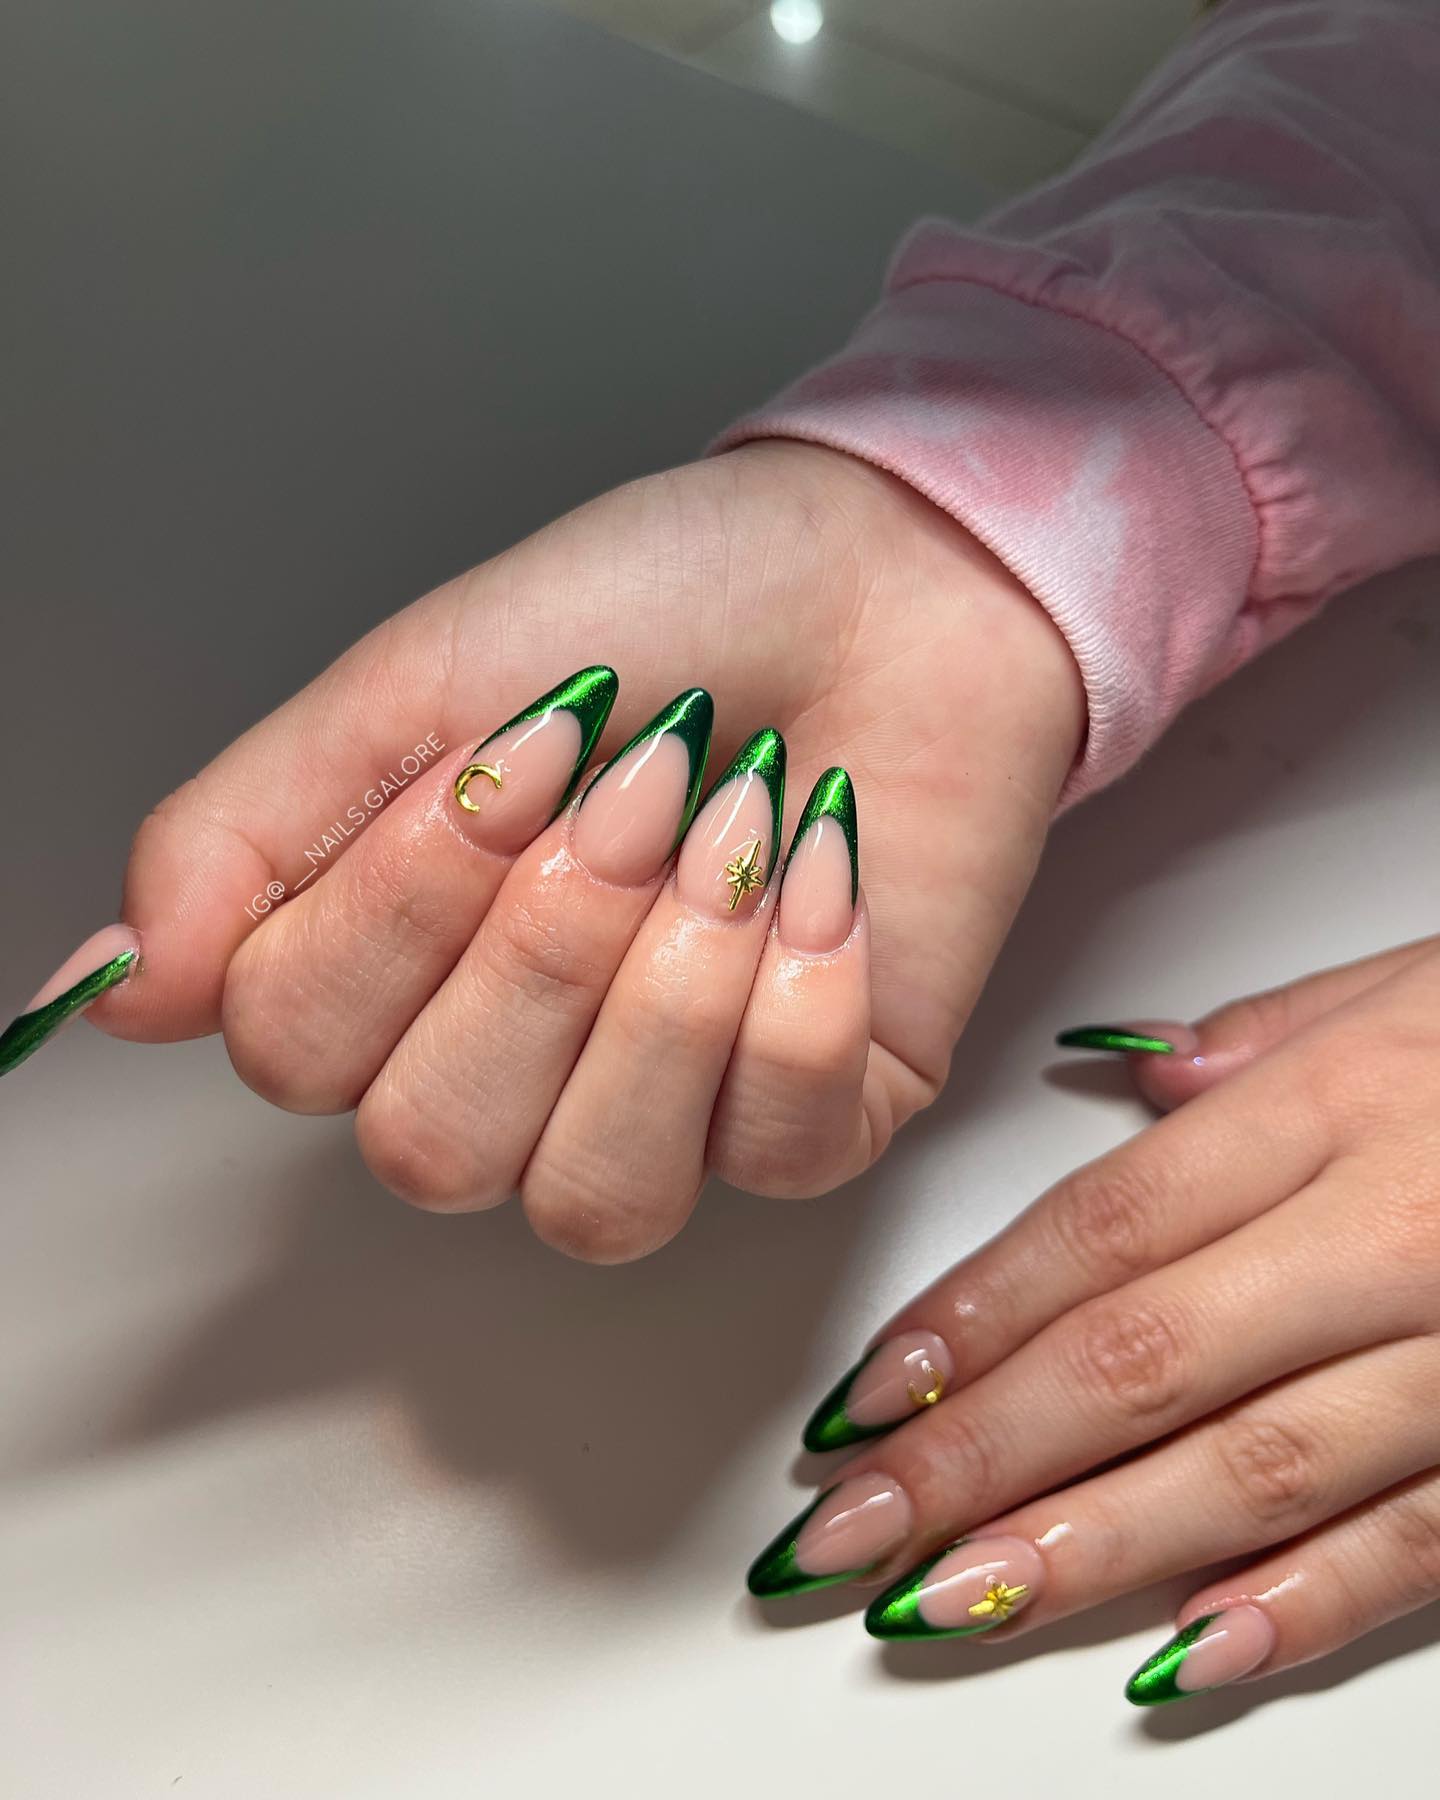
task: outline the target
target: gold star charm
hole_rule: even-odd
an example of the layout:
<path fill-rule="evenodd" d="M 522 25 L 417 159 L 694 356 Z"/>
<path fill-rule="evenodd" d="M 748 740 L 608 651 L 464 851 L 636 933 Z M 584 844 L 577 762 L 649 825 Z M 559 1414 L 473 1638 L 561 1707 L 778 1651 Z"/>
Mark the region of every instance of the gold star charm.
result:
<path fill-rule="evenodd" d="M 929 1381 L 929 1387 L 922 1392 L 912 1383 L 907 1385 L 907 1393 L 912 1404 L 917 1407 L 933 1406 L 942 1398 L 944 1391 L 944 1376 L 927 1361 L 922 1366 L 922 1371 Z"/>
<path fill-rule="evenodd" d="M 497 790 L 501 787 L 503 778 L 500 768 L 484 763 L 472 763 L 463 770 L 455 782 L 454 789 L 456 798 L 462 807 L 473 812 L 481 811 L 475 802 L 469 799 L 467 791 L 471 782 L 476 776 L 483 775 L 489 778 Z"/>
<path fill-rule="evenodd" d="M 760 840 L 755 840 L 742 852 L 724 866 L 724 876 L 731 886 L 731 896 L 728 910 L 735 911 L 742 897 L 761 888 L 764 884 L 764 874 L 759 865 L 761 845 Z"/>
<path fill-rule="evenodd" d="M 1028 1586 L 1024 1584 L 1012 1587 L 998 1580 L 987 1590 L 982 1598 L 968 1609 L 970 1616 L 990 1619 L 997 1623 L 1005 1620 L 1028 1593 Z"/>

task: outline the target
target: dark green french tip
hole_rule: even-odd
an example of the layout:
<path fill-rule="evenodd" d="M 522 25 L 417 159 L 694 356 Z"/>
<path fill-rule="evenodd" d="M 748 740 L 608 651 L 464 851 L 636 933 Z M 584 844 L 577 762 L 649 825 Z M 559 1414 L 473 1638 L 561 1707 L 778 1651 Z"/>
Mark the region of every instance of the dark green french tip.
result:
<path fill-rule="evenodd" d="M 938 1628 L 927 1623 L 919 1611 L 919 1596 L 924 1579 L 942 1558 L 968 1540 L 962 1538 L 946 1546 L 921 1563 L 873 1601 L 865 1615 L 865 1628 L 874 1637 L 888 1641 L 910 1639 L 941 1639 L 973 1636 L 993 1628 L 998 1619 L 967 1627 Z"/>
<path fill-rule="evenodd" d="M 1125 1689 L 1125 1698 L 1136 1706 L 1153 1706 L 1194 1697 L 1207 1689 L 1183 1690 L 1178 1687 L 1176 1677 L 1195 1642 L 1219 1614 L 1200 1616 L 1185 1626 L 1143 1664 L 1130 1679 Z"/>
<path fill-rule="evenodd" d="M 806 1450 L 818 1453 L 839 1449 L 892 1430 L 899 1420 L 868 1427 L 855 1424 L 848 1416 L 846 1405 L 850 1388 L 866 1359 L 862 1358 L 849 1369 L 819 1403 L 805 1425 L 801 1441 Z"/>
<path fill-rule="evenodd" d="M 138 952 L 132 949 L 123 952 L 44 1006 L 19 1015 L 0 1036 L 0 1076 L 7 1074 L 24 1061 L 73 1015 L 128 976 L 138 959 Z"/>
<path fill-rule="evenodd" d="M 1119 1027 L 1094 1025 L 1076 1028 L 1059 1033 L 1055 1041 L 1059 1047 L 1118 1052 L 1140 1052 L 1160 1054 L 1174 1054 L 1176 1045 L 1167 1040 L 1135 1033 Z"/>
<path fill-rule="evenodd" d="M 835 1489 L 831 1488 L 818 1495 L 814 1502 L 789 1523 L 751 1564 L 746 1577 L 749 1592 L 759 1599 L 802 1594 L 844 1583 L 867 1571 L 865 1567 L 822 1576 L 810 1575 L 800 1568 L 796 1559 L 797 1540 L 805 1524 Z"/>
<path fill-rule="evenodd" d="M 548 692 L 493 731 L 471 753 L 477 757 L 486 746 L 514 727 L 536 720 L 558 709 L 569 710 L 576 718 L 580 729 L 581 745 L 571 778 L 551 818 L 557 818 L 573 796 L 615 702 L 619 684 L 617 673 L 607 665 L 593 665 L 578 672 Z"/>
<path fill-rule="evenodd" d="M 826 770 L 814 785 L 799 822 L 787 857 L 787 864 L 806 835 L 820 819 L 831 818 L 838 824 L 845 838 L 850 862 L 852 908 L 858 899 L 858 831 L 856 805 L 853 784 L 847 770 L 837 766 Z"/>
<path fill-rule="evenodd" d="M 768 884 L 777 859 L 783 810 L 787 753 L 784 739 L 775 728 L 767 727 L 757 732 L 743 745 L 730 765 L 716 778 L 707 795 L 707 801 L 731 781 L 747 775 L 758 775 L 765 783 L 771 803 L 772 823 L 765 878 Z"/>
<path fill-rule="evenodd" d="M 681 739 L 689 759 L 689 773 L 685 804 L 672 849 L 678 848 L 694 816 L 708 758 L 714 715 L 713 699 L 706 689 L 694 687 L 679 695 L 618 750 L 607 766 L 612 766 L 638 747 L 667 733 L 672 733 Z M 592 790 L 593 783 L 581 797 L 582 809 Z"/>

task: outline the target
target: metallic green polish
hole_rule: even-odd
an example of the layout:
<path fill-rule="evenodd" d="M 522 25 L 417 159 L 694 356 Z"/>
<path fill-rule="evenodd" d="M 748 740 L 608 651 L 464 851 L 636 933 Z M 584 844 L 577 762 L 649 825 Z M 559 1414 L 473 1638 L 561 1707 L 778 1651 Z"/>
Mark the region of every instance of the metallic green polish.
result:
<path fill-rule="evenodd" d="M 796 1546 L 799 1534 L 812 1515 L 835 1489 L 831 1488 L 820 1493 L 812 1504 L 789 1523 L 752 1563 L 747 1574 L 747 1588 L 757 1598 L 781 1597 L 815 1591 L 846 1582 L 867 1571 L 864 1567 L 823 1576 L 809 1575 L 800 1568 L 796 1560 Z"/>
<path fill-rule="evenodd" d="M 806 834 L 822 818 L 831 818 L 840 826 L 845 838 L 850 861 L 852 908 L 858 899 L 858 825 L 853 784 L 846 769 L 836 766 L 825 771 L 813 788 L 799 822 L 787 858 L 787 865 Z"/>
<path fill-rule="evenodd" d="M 689 775 L 685 804 L 672 850 L 678 847 L 694 816 L 709 752 L 714 713 L 713 699 L 706 689 L 696 687 L 683 692 L 629 740 L 610 760 L 610 767 L 641 745 L 668 732 L 680 737 L 689 757 Z M 582 809 L 593 788 L 593 782 L 581 797 Z"/>
<path fill-rule="evenodd" d="M 919 1596 L 924 1579 L 940 1560 L 969 1539 L 961 1538 L 946 1546 L 918 1565 L 898 1582 L 879 1596 L 868 1608 L 864 1621 L 866 1629 L 872 1636 L 885 1640 L 921 1639 L 934 1640 L 973 1636 L 992 1629 L 1000 1620 L 994 1619 L 972 1626 L 945 1629 L 935 1627 L 926 1622 L 919 1610 Z"/>
<path fill-rule="evenodd" d="M 707 802 L 729 782 L 749 774 L 759 775 L 765 782 L 771 803 L 772 827 L 765 879 L 768 885 L 777 859 L 783 810 L 787 753 L 784 739 L 775 728 L 766 727 L 754 734 L 741 748 L 732 762 L 715 781 L 706 796 Z"/>
<path fill-rule="evenodd" d="M 493 731 L 472 751 L 472 758 L 511 728 L 539 719 L 558 708 L 573 712 L 580 727 L 581 745 L 572 776 L 551 818 L 558 817 L 573 796 L 614 704 L 619 684 L 615 670 L 605 665 L 594 665 L 578 672 L 548 692 Z"/>
<path fill-rule="evenodd" d="M 0 1077 L 10 1072 L 28 1057 L 69 1018 L 127 977 L 139 956 L 134 949 L 123 952 L 44 1006 L 18 1016 L 0 1037 Z"/>
<path fill-rule="evenodd" d="M 1196 1640 L 1219 1614 L 1202 1616 L 1190 1622 L 1149 1658 L 1132 1676 L 1125 1689 L 1125 1699 L 1138 1706 L 1152 1706 L 1193 1697 L 1207 1689 L 1183 1690 L 1176 1685 L 1176 1677 Z"/>
<path fill-rule="evenodd" d="M 890 1431 L 900 1420 L 869 1427 L 856 1425 L 848 1416 L 845 1406 L 850 1387 L 866 1360 L 862 1358 L 848 1370 L 820 1402 L 805 1425 L 802 1440 L 805 1449 L 814 1452 L 823 1452 L 841 1448 Z"/>
<path fill-rule="evenodd" d="M 1140 1052 L 1162 1054 L 1173 1054 L 1176 1046 L 1167 1040 L 1135 1033 L 1120 1027 L 1093 1025 L 1064 1031 L 1057 1035 L 1056 1042 L 1060 1047 L 1119 1052 Z"/>

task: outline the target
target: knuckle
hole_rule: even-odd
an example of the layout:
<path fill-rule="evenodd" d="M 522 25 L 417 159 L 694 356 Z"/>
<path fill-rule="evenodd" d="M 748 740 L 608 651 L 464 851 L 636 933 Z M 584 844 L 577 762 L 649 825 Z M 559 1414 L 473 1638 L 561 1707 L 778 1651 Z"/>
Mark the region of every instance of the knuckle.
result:
<path fill-rule="evenodd" d="M 635 1260 L 660 1247 L 677 1229 L 689 1207 L 650 1204 L 632 1189 L 622 1188 L 602 1170 L 568 1158 L 565 1165 L 549 1160 L 534 1162 L 521 1181 L 521 1202 L 530 1227 L 541 1241 L 573 1259 L 595 1264 L 616 1264 Z"/>
<path fill-rule="evenodd" d="M 1013 1468 L 1013 1450 L 1005 1457 L 997 1431 L 1003 1436 L 1003 1426 L 990 1424 L 978 1410 L 959 1411 L 954 1400 L 913 1421 L 915 1465 L 901 1475 L 902 1484 L 923 1516 L 945 1519 L 961 1516 L 978 1519 L 995 1513 L 1004 1502 L 1002 1479 L 1008 1461 Z M 904 1447 L 904 1433 L 895 1441 Z"/>
<path fill-rule="evenodd" d="M 374 1177 L 393 1194 L 420 1210 L 436 1212 L 472 1211 L 500 1203 L 509 1188 L 487 1185 L 473 1158 L 453 1132 L 438 1130 L 412 1102 L 392 1092 L 372 1090 L 358 1109 L 355 1131 L 362 1158 Z"/>
<path fill-rule="evenodd" d="M 504 988 L 518 993 L 525 1001 L 549 1012 L 567 1013 L 573 1011 L 577 1000 L 603 993 L 611 973 L 587 957 L 557 910 L 518 901 L 498 906 L 493 916 L 493 929 L 485 929 L 480 939 L 487 969 L 497 977 Z"/>
<path fill-rule="evenodd" d="M 1082 1390 L 1125 1423 L 1148 1425 L 1172 1412 L 1186 1391 L 1190 1361 L 1185 1349 L 1185 1327 L 1175 1306 L 1154 1301 L 1120 1301 L 1108 1299 L 1081 1307 L 1070 1345 L 1071 1359 Z"/>
<path fill-rule="evenodd" d="M 1226 1426 L 1219 1445 L 1219 1462 L 1244 1515 L 1260 1527 L 1285 1535 L 1316 1517 L 1323 1498 L 1322 1457 L 1317 1441 L 1293 1424 L 1271 1419 L 1252 1419 Z"/>
<path fill-rule="evenodd" d="M 1404 1572 L 1404 1590 L 1407 1601 L 1419 1596 L 1429 1600 L 1440 1596 L 1440 1492 L 1433 1481 L 1425 1481 L 1421 1485 L 1395 1495 L 1382 1504 L 1385 1522 L 1401 1555 Z"/>
<path fill-rule="evenodd" d="M 833 1109 L 817 1104 L 817 1096 L 765 1081 L 753 1071 L 723 1093 L 710 1136 L 707 1156 L 710 1168 L 719 1178 L 744 1191 L 775 1198 L 804 1198 L 826 1191 L 832 1184 L 850 1146 L 843 1130 L 837 1129 Z"/>
<path fill-rule="evenodd" d="M 1143 1162 L 1121 1160 L 1087 1166 L 1075 1172 L 1052 1194 L 1049 1211 L 1052 1227 L 1066 1254 L 1096 1286 L 1105 1289 L 1152 1267 L 1160 1187 Z"/>

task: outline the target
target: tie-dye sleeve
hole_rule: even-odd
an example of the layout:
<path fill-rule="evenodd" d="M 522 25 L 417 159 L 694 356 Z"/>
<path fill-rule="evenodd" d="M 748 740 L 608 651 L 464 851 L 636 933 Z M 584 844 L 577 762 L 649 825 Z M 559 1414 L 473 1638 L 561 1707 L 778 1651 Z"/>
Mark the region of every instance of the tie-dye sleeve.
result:
<path fill-rule="evenodd" d="M 716 449 L 761 436 L 789 436 L 843 449 L 891 470 L 956 517 L 1007 564 L 1056 620 L 1081 668 L 1090 702 L 1088 740 L 1065 795 L 1067 803 L 1123 773 L 1189 700 L 1306 618 L 1337 590 L 1440 547 L 1440 0 L 1226 0 L 1138 92 L 1125 112 L 1068 171 L 970 228 L 923 220 L 899 247 L 880 303 L 843 351 L 726 431 Z"/>

